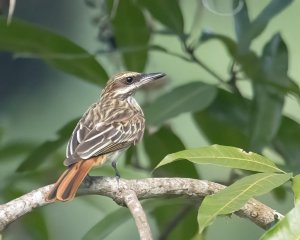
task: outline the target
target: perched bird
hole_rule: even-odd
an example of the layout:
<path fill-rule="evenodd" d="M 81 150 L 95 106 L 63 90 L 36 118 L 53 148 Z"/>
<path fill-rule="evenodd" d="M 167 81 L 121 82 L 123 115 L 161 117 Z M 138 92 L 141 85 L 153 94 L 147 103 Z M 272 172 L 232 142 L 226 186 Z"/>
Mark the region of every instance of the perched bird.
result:
<path fill-rule="evenodd" d="M 143 136 L 145 127 L 145 121 L 143 112 L 137 102 L 133 97 L 133 95 L 137 89 L 157 79 L 164 77 L 165 73 L 149 73 L 149 74 L 133 72 L 122 72 L 112 77 L 107 83 L 101 94 L 100 100 L 92 105 L 82 117 L 73 131 L 66 150 L 66 158 L 63 162 L 68 168 L 57 181 L 52 189 L 46 198 L 47 201 L 68 201 L 74 198 L 77 191 L 80 185 L 92 167 L 101 165 L 107 162 L 111 162 L 116 172 L 116 175 L 119 176 L 116 166 L 117 158 L 121 152 L 140 141 Z"/>

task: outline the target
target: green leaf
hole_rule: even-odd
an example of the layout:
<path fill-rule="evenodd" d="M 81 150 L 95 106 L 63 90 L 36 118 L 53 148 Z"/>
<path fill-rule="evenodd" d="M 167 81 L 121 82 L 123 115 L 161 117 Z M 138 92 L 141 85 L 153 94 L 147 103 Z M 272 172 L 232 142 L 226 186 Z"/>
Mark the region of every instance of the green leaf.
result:
<path fill-rule="evenodd" d="M 130 218 L 130 213 L 128 209 L 126 208 L 120 208 L 108 214 L 101 220 L 96 224 L 84 235 L 82 239 L 85 240 L 102 239 L 109 235 L 111 232 L 115 231 L 118 226 L 119 228 L 119 226 Z"/>
<path fill-rule="evenodd" d="M 4 133 L 4 132 L 3 128 L 0 127 L 0 141 L 1 143 Z"/>
<path fill-rule="evenodd" d="M 240 39 L 239 44 L 241 51 L 242 52 L 246 52 L 249 48 L 252 41 L 254 39 L 260 35 L 264 30 L 267 26 L 271 19 L 279 13 L 285 8 L 293 1 L 291 0 L 284 0 L 286 1 L 278 0 L 272 0 L 263 10 L 257 17 L 256 19 L 251 22 L 250 26 L 247 27 L 247 32 L 244 32 Z M 245 14 L 246 10 L 242 10 L 241 14 Z M 241 21 L 240 17 L 239 19 L 235 19 L 238 21 Z M 244 5 L 244 9 L 245 7 L 247 5 Z"/>
<path fill-rule="evenodd" d="M 96 61 L 94 57 L 85 50 L 79 46 L 62 36 L 32 24 L 14 18 L 13 22 L 8 27 L 6 24 L 5 18 L 0 17 L 0 50 L 12 52 L 18 54 L 34 56 L 42 59 L 61 70 L 74 75 L 94 84 L 100 85 L 105 83 L 108 77 L 102 66 Z"/>
<path fill-rule="evenodd" d="M 30 214 L 26 214 L 26 215 L 22 217 L 22 222 L 26 228 L 31 239 L 49 239 L 49 237 L 47 225 L 44 217 L 41 211 L 41 209 L 37 209 L 34 211 L 30 212 Z"/>
<path fill-rule="evenodd" d="M 157 168 L 169 163 L 183 159 L 185 159 L 197 164 L 209 164 L 221 166 L 226 167 L 235 168 L 253 171 L 260 172 L 278 172 L 285 173 L 277 167 L 273 162 L 262 156 L 258 154 L 250 152 L 246 152 L 239 148 L 217 145 L 212 145 L 212 146 L 197 148 L 193 149 L 185 150 L 167 155 L 156 167 Z"/>
<path fill-rule="evenodd" d="M 292 183 L 292 188 L 294 193 L 295 205 L 297 204 L 300 205 L 300 174 L 299 174 L 295 176 L 294 176 L 292 181 L 293 185 Z"/>
<path fill-rule="evenodd" d="M 261 195 L 267 193 L 273 189 L 281 185 L 287 181 L 292 177 L 292 174 L 261 173 L 257 173 L 243 178 L 235 182 L 235 183 L 213 195 L 207 196 L 203 201 L 199 209 L 198 215 L 199 233 L 202 233 L 207 226 L 212 223 L 216 216 L 221 215 L 229 214 L 238 210 L 252 197 Z"/>
<path fill-rule="evenodd" d="M 133 51 L 123 51 L 122 55 L 124 63 L 127 69 L 130 70 L 141 72 L 144 70 L 147 60 L 148 55 L 148 51 L 147 47 L 149 40 L 150 36 L 150 32 L 148 27 L 144 16 L 140 8 L 136 6 L 132 0 L 128 0 L 126 1 L 118 1 L 118 7 L 117 5 L 116 15 L 112 21 L 112 25 L 116 42 L 118 48 L 123 50 L 128 49 Z M 107 2 L 112 10 L 114 1 L 107 1 Z"/>
<path fill-rule="evenodd" d="M 251 149 L 257 152 L 261 152 L 264 147 L 268 145 L 276 135 L 281 122 L 285 93 L 274 88 L 266 85 L 256 80 L 253 84 L 254 91 L 253 104 L 253 109 L 251 125 Z M 266 45 L 264 48 L 261 60 L 262 73 L 258 76 L 260 80 L 263 79 L 283 85 L 289 84 L 289 79 L 287 75 L 288 67 L 288 54 L 286 45 L 279 34 L 275 34 L 272 38 Z"/>
<path fill-rule="evenodd" d="M 283 157 L 286 162 L 288 168 L 294 171 L 300 171 L 300 163 L 299 159 L 300 153 L 300 124 L 297 122 L 289 118 L 285 117 L 282 120 L 280 128 L 277 135 L 272 144 L 273 148 Z"/>
<path fill-rule="evenodd" d="M 243 2 L 243 6 L 241 10 L 234 15 L 235 30 L 238 42 L 244 37 L 248 30 L 250 26 L 250 21 L 248 13 L 248 9 L 246 1 L 242 0 L 234 0 L 233 3 L 233 9 L 237 9 L 236 8 L 240 3 L 241 5 L 241 1 Z"/>
<path fill-rule="evenodd" d="M 84 235 L 82 239 L 85 240 L 94 240 L 103 239 L 107 236 L 123 223 L 129 219 L 131 218 L 131 216 L 130 211 L 126 208 L 120 208 L 112 212 L 107 215 L 97 223 Z M 170 199 L 168 201 L 155 199 L 155 201 L 147 200 L 143 202 L 143 209 L 147 212 L 152 211 L 156 208 L 162 206 L 166 206 L 172 204 L 174 204 L 174 202 L 178 202 L 178 200 L 174 200 Z"/>
<path fill-rule="evenodd" d="M 139 0 L 138 3 L 140 4 L 148 10 L 152 16 L 156 19 L 161 23 L 173 31 L 180 36 L 182 36 L 184 32 L 184 22 L 182 13 L 179 5 L 178 0 L 167 0 L 161 1 L 143 0 Z"/>
<path fill-rule="evenodd" d="M 15 157 L 20 155 L 28 153 L 29 151 L 33 149 L 34 145 L 34 144 L 26 142 L 13 142 L 8 144 L 7 144 L 0 148 L 0 157 L 1 161 L 10 160 L 11 157 Z"/>
<path fill-rule="evenodd" d="M 145 150 L 150 160 L 150 167 L 153 168 L 158 164 L 161 159 L 169 153 L 179 151 L 185 149 L 184 145 L 180 139 L 170 128 L 166 127 L 161 127 L 159 130 L 152 134 L 146 133 L 143 140 Z M 186 177 L 199 178 L 196 170 L 194 164 L 187 164 L 182 162 L 173 166 L 173 164 L 168 167 L 154 172 L 155 177 L 161 176 L 168 177 L 166 176 Z M 152 150 L 155 149 L 155 151 Z"/>
<path fill-rule="evenodd" d="M 209 141 L 211 143 L 239 147 L 247 150 L 249 146 L 248 132 L 249 118 L 249 108 L 250 104 L 249 100 L 241 98 L 238 96 L 221 89 L 219 89 L 217 96 L 212 104 L 207 108 L 201 111 L 194 114 L 193 117 L 201 131 Z"/>
<path fill-rule="evenodd" d="M 286 239 L 293 240 L 300 239 L 300 230 L 299 226 L 300 218 L 300 206 L 298 203 L 285 217 L 274 226 L 266 232 L 264 234 L 260 239 L 261 240 L 288 240 Z"/>
<path fill-rule="evenodd" d="M 167 120 L 185 112 L 193 112 L 201 110 L 205 108 L 211 104 L 216 95 L 216 89 L 214 86 L 199 82 L 193 82 L 178 87 L 163 95 L 158 98 L 153 102 L 144 108 L 145 116 L 146 114 L 147 123 L 151 125 L 159 125 L 163 123 Z"/>
<path fill-rule="evenodd" d="M 48 157 L 55 151 L 68 141 L 75 126 L 79 119 L 78 118 L 69 122 L 58 131 L 58 138 L 54 140 L 50 140 L 43 143 L 29 154 L 29 155 L 20 165 L 17 169 L 16 171 L 19 172 L 28 171 L 32 171 L 38 168 L 45 160 Z"/>
<path fill-rule="evenodd" d="M 224 44 L 229 54 L 234 58 L 238 57 L 237 56 L 237 51 L 238 51 L 237 47 L 237 43 L 229 37 L 224 35 L 218 34 L 217 34 L 210 32 L 204 31 L 201 36 L 200 38 L 200 42 L 205 43 L 206 41 L 213 40 L 218 40 L 223 44 Z"/>
<path fill-rule="evenodd" d="M 284 72 L 283 68 L 279 67 L 277 71 L 281 71 L 281 78 L 286 80 L 284 81 L 275 81 L 271 78 L 264 75 L 264 71 L 268 69 L 262 69 L 261 65 L 261 61 L 257 55 L 253 51 L 249 50 L 245 53 L 240 53 L 240 48 L 235 41 L 230 38 L 226 36 L 209 32 L 203 32 L 199 42 L 205 42 L 209 40 L 219 40 L 226 48 L 229 54 L 235 61 L 241 65 L 243 70 L 248 77 L 254 82 L 258 82 L 263 85 L 274 88 L 283 93 L 291 93 L 298 97 L 299 99 L 300 95 L 300 89 L 297 83 L 293 80 L 286 76 L 283 77 L 282 73 Z M 283 61 L 283 54 L 277 59 Z M 268 64 L 265 64 L 265 67 L 269 68 Z M 269 70 L 269 74 L 271 73 Z"/>
<path fill-rule="evenodd" d="M 177 240 L 190 239 L 197 233 L 198 229 L 198 225 L 196 221 L 195 221 L 197 217 L 197 213 L 196 206 L 187 199 L 185 204 L 181 203 L 182 204 L 171 204 L 167 206 L 158 207 L 153 211 L 151 215 L 155 218 L 156 224 L 159 229 L 159 236 L 155 239 L 168 239 Z"/>

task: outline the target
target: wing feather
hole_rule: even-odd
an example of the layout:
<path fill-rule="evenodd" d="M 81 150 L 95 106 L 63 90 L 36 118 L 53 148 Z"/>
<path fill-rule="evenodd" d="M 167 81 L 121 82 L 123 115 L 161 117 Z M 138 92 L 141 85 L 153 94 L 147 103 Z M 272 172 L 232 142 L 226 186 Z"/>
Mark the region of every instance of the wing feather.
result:
<path fill-rule="evenodd" d="M 108 122 L 99 122 L 90 129 L 86 128 L 80 121 L 74 130 L 72 137 L 69 142 L 67 159 L 65 160 L 65 164 L 68 166 L 76 162 L 80 159 L 86 159 L 124 149 L 137 142 L 142 138 L 143 134 L 144 126 L 145 122 L 144 117 L 137 113 L 133 114 L 133 113 L 127 114 L 128 118 L 126 119 L 123 114 L 118 113 L 114 119 L 114 121 Z"/>

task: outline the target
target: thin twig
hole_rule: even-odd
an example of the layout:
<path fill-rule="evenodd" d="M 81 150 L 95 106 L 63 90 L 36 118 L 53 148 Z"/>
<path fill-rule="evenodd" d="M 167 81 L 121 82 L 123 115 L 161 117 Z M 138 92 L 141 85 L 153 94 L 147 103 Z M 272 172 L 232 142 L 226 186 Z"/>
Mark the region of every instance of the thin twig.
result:
<path fill-rule="evenodd" d="M 185 40 L 182 40 L 183 47 L 184 49 L 189 55 L 192 61 L 196 63 L 204 69 L 210 74 L 214 77 L 220 82 L 223 84 L 229 85 L 228 84 L 225 80 L 212 70 L 196 56 L 195 53 L 194 49 L 188 46 Z"/>

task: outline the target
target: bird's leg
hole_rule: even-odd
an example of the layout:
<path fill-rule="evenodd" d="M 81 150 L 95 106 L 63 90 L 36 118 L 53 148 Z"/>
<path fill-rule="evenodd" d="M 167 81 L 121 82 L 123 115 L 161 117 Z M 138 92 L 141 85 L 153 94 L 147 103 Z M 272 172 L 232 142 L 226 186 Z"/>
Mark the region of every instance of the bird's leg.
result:
<path fill-rule="evenodd" d="M 119 178 L 121 177 L 117 168 L 117 166 L 116 161 L 112 161 L 112 164 L 111 164 L 114 169 L 115 173 L 117 179 L 121 179 Z"/>
<path fill-rule="evenodd" d="M 118 169 L 117 171 L 117 166 L 116 161 L 112 161 L 112 164 L 111 164 L 114 169 L 117 182 L 118 187 L 119 189 L 119 183 L 120 175 Z"/>

